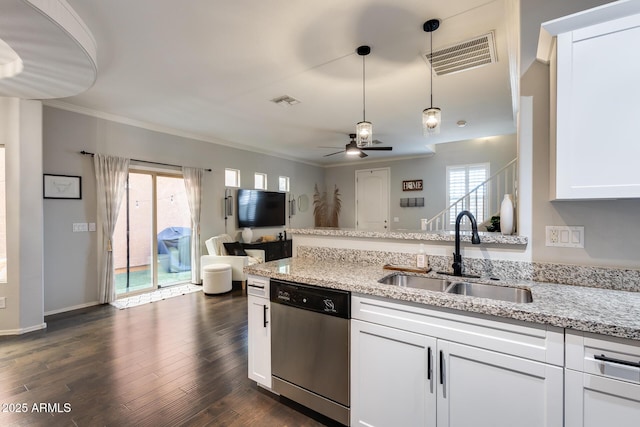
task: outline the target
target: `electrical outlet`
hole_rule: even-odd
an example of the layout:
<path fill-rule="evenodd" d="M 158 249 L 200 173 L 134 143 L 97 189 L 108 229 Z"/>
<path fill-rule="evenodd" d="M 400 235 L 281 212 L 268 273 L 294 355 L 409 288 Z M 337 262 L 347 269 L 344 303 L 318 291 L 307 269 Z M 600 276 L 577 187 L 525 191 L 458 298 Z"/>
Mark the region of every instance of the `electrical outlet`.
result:
<path fill-rule="evenodd" d="M 96 223 L 92 223 L 94 222 L 88 224 L 89 229 L 88 227 L 89 232 L 95 232 L 96 230 Z"/>
<path fill-rule="evenodd" d="M 6 297 L 0 297 L 0 309 L 5 309 L 6 307 Z"/>
<path fill-rule="evenodd" d="M 545 226 L 546 236 L 546 246 L 578 248 L 584 248 L 584 226 Z"/>

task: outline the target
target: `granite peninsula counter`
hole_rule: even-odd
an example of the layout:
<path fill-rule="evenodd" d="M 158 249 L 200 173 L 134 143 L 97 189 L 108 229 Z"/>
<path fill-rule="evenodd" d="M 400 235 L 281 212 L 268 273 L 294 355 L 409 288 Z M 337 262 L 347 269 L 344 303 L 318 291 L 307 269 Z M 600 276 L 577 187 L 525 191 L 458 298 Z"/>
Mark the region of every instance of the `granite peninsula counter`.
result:
<path fill-rule="evenodd" d="M 400 230 L 378 231 L 352 229 L 334 228 L 305 228 L 303 229 L 288 229 L 287 232 L 294 235 L 319 236 L 343 238 L 391 239 L 396 240 L 424 242 L 455 242 L 455 235 L 454 231 L 433 232 L 418 230 Z M 509 235 L 503 235 L 499 233 L 480 232 L 482 243 L 487 244 L 526 246 L 528 242 L 527 236 Z M 470 242 L 470 232 L 466 231 L 462 231 L 461 236 L 461 242 Z"/>
<path fill-rule="evenodd" d="M 334 260 L 319 260 L 311 258 L 291 258 L 245 267 L 245 272 L 254 275 L 349 291 L 360 294 L 419 304 L 530 322 L 636 340 L 640 340 L 640 293 L 616 290 L 541 282 L 503 279 L 499 281 L 476 279 L 463 279 L 467 281 L 483 282 L 501 286 L 514 286 L 530 288 L 533 298 L 533 303 L 513 303 L 382 284 L 378 283 L 379 279 L 394 272 L 383 269 L 381 265 L 364 264 Z M 450 277 L 429 272 L 430 277 Z"/>

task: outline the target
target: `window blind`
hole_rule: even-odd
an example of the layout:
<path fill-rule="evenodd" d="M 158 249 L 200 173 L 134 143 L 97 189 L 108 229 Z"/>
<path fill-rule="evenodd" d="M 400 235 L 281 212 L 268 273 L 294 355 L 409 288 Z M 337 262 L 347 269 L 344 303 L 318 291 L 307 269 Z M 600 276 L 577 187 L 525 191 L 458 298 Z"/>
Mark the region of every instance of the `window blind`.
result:
<path fill-rule="evenodd" d="M 447 205 L 449 206 L 466 196 L 473 190 L 488 179 L 489 173 L 489 163 L 473 164 L 451 166 L 447 167 Z M 448 222 L 450 226 L 454 226 L 457 215 L 464 210 L 469 210 L 475 217 L 478 223 L 484 222 L 487 217 L 487 192 L 485 186 L 482 186 L 473 193 L 449 209 L 449 218 Z"/>

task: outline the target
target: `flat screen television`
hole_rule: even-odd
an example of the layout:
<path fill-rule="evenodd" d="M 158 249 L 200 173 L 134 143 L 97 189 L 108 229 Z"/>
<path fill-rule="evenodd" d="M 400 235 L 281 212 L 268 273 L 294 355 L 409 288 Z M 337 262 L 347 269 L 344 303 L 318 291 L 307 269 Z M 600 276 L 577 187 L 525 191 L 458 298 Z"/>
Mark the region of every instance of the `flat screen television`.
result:
<path fill-rule="evenodd" d="M 238 228 L 251 227 L 277 227 L 285 225 L 285 213 L 286 197 L 285 193 L 257 190 L 239 189 L 237 195 L 237 208 Z"/>

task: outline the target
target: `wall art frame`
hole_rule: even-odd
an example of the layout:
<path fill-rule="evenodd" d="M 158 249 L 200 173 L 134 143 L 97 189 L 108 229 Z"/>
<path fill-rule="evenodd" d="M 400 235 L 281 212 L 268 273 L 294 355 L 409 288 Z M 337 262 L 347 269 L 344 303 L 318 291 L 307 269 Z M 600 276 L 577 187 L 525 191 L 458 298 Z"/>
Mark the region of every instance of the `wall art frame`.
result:
<path fill-rule="evenodd" d="M 78 200 L 82 199 L 82 192 L 81 177 L 79 176 L 48 174 L 43 174 L 43 195 L 44 199 L 67 199 Z"/>

